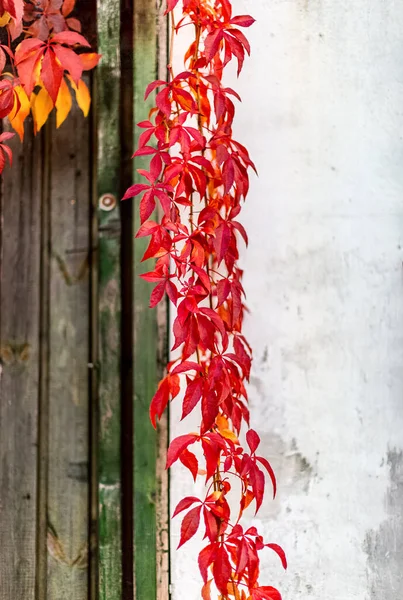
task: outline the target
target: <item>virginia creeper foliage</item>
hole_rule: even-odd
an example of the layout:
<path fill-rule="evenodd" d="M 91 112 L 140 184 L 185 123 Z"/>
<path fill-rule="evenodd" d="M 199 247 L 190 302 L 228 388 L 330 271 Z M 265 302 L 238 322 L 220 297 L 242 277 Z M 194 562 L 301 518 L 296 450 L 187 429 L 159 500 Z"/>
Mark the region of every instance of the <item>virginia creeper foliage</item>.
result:
<path fill-rule="evenodd" d="M 88 114 L 90 103 L 90 93 L 82 77 L 83 72 L 94 68 L 99 60 L 99 55 L 89 50 L 89 43 L 81 34 L 81 24 L 74 16 L 75 0 L 0 0 L 0 118 L 8 117 L 10 123 L 22 141 L 24 136 L 24 121 L 32 112 L 35 134 L 42 128 L 53 108 L 56 107 L 56 124 L 58 128 L 67 117 L 72 105 L 71 90 L 75 93 L 76 100 L 84 115 Z M 12 154 L 10 148 L 3 143 L 15 135 L 7 132 L 0 135 L 0 174 L 4 168 L 6 157 L 12 162 Z"/>
<path fill-rule="evenodd" d="M 150 156 L 149 170 L 139 170 L 145 181 L 129 187 L 124 198 L 140 196 L 141 225 L 136 237 L 151 236 L 143 259 L 156 258 L 155 268 L 141 277 L 156 284 L 151 295 L 150 307 L 154 307 L 167 295 L 178 310 L 173 325 L 174 347 L 178 357 L 167 365 L 167 372 L 151 402 L 150 415 L 154 427 L 170 401 L 183 392 L 182 419 L 197 408 L 200 412 L 200 431 L 180 436 L 172 441 L 168 449 L 167 469 L 178 460 L 189 470 L 193 478 L 206 477 L 205 498 L 190 496 L 179 501 L 173 516 L 183 514 L 179 547 L 197 533 L 201 520 L 205 529 L 205 545 L 199 553 L 199 566 L 204 582 L 202 598 L 208 600 L 215 594 L 221 600 L 282 600 L 275 588 L 258 583 L 261 553 L 266 547 L 277 553 L 286 569 L 286 558 L 280 546 L 265 542 L 254 526 L 245 530 L 241 523 L 244 511 L 253 503 L 256 513 L 262 505 L 267 474 L 275 495 L 276 481 L 272 466 L 259 453 L 259 435 L 251 428 L 246 433 L 246 448 L 242 447 L 238 437 L 243 423 L 249 428 L 246 382 L 250 376 L 252 351 L 242 331 L 245 307 L 241 271 L 237 263 L 239 241 L 247 242 L 247 233 L 237 219 L 249 188 L 249 170 L 255 168 L 246 148 L 233 137 L 232 128 L 235 112 L 234 99 L 241 100 L 235 90 L 225 86 L 223 75 L 227 65 L 235 59 L 239 76 L 250 45 L 242 30 L 252 25 L 255 19 L 247 15 L 233 16 L 230 0 L 183 0 L 181 19 L 175 25 L 173 12 L 179 0 L 168 0 L 167 11 L 171 15 L 172 39 L 168 81 L 154 81 L 147 87 L 146 96 L 156 92 L 156 105 L 147 120 L 138 124 L 142 131 L 135 156 Z M 194 38 L 184 57 L 184 71 L 174 74 L 172 66 L 172 50 L 174 37 L 183 26 L 193 28 Z M 230 493 L 240 493 L 238 510 L 231 510 Z M 158 202 L 162 216 L 159 223 L 151 218 Z"/>

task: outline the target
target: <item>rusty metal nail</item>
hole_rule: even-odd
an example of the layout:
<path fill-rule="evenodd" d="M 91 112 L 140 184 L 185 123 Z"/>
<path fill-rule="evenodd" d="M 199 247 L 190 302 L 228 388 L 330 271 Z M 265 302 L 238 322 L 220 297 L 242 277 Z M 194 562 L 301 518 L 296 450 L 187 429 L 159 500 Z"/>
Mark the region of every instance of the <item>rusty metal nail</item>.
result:
<path fill-rule="evenodd" d="M 107 193 L 102 195 L 99 200 L 99 208 L 104 211 L 110 211 L 114 209 L 116 205 L 117 201 L 115 196 L 111 194 Z"/>

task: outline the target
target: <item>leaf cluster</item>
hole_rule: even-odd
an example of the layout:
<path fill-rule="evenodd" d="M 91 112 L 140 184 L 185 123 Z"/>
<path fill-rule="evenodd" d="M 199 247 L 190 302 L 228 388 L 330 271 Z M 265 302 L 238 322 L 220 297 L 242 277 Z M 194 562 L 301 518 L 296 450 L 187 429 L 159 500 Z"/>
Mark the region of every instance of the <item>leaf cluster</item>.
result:
<path fill-rule="evenodd" d="M 151 238 L 142 260 L 155 259 L 154 268 L 141 276 L 154 284 L 149 306 L 154 307 L 167 296 L 177 309 L 173 324 L 173 357 L 151 402 L 150 415 L 154 427 L 171 401 L 182 397 L 182 420 L 197 409 L 200 415 L 199 431 L 172 439 L 167 456 L 167 469 L 179 460 L 189 471 L 194 479 L 205 476 L 206 489 L 205 498 L 189 496 L 179 502 L 173 516 L 184 513 L 179 547 L 193 537 L 203 523 L 206 545 L 199 554 L 199 566 L 204 582 L 202 598 L 210 600 L 215 589 L 220 600 L 282 600 L 279 592 L 272 587 L 259 585 L 260 555 L 267 547 L 277 553 L 286 568 L 286 557 L 280 546 L 265 542 L 254 526 L 245 530 L 241 523 L 244 511 L 253 503 L 256 513 L 262 504 L 268 475 L 275 496 L 276 480 L 271 464 L 257 453 L 260 440 L 253 428 L 246 432 L 247 450 L 242 447 L 239 437 L 243 425 L 249 426 L 247 384 L 251 372 L 252 350 L 243 332 L 243 322 L 246 309 L 241 269 L 238 264 L 239 244 L 248 242 L 247 233 L 238 218 L 249 190 L 249 171 L 256 170 L 246 147 L 233 137 L 235 103 L 240 100 L 238 93 L 224 84 L 224 73 L 227 65 L 235 61 L 239 75 L 251 47 L 242 30 L 252 25 L 255 20 L 248 15 L 233 16 L 230 0 L 183 0 L 181 19 L 175 24 L 173 12 L 179 0 L 168 0 L 167 12 L 171 13 L 172 41 L 183 26 L 194 29 L 194 39 L 185 53 L 183 71 L 177 74 L 173 72 L 171 55 L 167 80 L 153 81 L 146 89 L 145 98 L 155 93 L 155 105 L 146 121 L 139 123 L 141 131 L 135 157 L 149 157 L 149 169 L 138 169 L 142 181 L 129 187 L 123 199 L 138 198 L 141 223 L 137 236 Z M 238 513 L 234 514 L 228 497 L 240 490 Z"/>
<path fill-rule="evenodd" d="M 75 0 L 0 0 L 0 19 L 1 39 L 4 43 L 0 43 L 0 118 L 8 117 L 9 122 L 22 141 L 24 136 L 24 123 L 28 115 L 32 114 L 35 134 L 39 131 L 47 120 L 52 110 L 56 109 L 56 122 L 57 128 L 65 121 L 72 107 L 72 94 L 74 94 L 77 102 L 86 117 L 90 107 L 90 94 L 87 86 L 82 78 L 83 72 L 94 68 L 100 59 L 99 55 L 91 51 L 88 43 L 81 33 L 80 21 L 74 16 Z M 6 156 L 12 163 L 12 154 L 10 148 L 0 143 L 0 172 L 4 169 Z M 15 134 L 2 134 L 1 142 L 6 141 Z"/>

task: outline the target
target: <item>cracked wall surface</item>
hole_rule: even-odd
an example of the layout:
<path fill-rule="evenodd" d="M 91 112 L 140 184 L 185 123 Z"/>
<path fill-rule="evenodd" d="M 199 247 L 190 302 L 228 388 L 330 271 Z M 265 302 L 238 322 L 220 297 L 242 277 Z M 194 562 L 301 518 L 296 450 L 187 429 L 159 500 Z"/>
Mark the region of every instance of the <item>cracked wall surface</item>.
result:
<path fill-rule="evenodd" d="M 277 472 L 279 491 L 274 503 L 268 495 L 257 518 L 249 517 L 263 532 L 267 542 L 281 543 L 287 552 L 290 566 L 285 574 L 275 556 L 269 553 L 263 559 L 261 584 L 279 586 L 285 600 L 402 600 L 403 592 L 403 192 L 403 3 L 391 0 L 233 0 L 236 14 L 252 13 L 258 21 L 248 32 L 253 51 L 238 82 L 234 74 L 226 81 L 242 95 L 236 118 L 235 136 L 249 148 L 261 176 L 252 179 L 250 195 L 241 217 L 251 241 L 242 258 L 249 311 L 245 331 L 256 353 L 249 389 L 253 425 L 261 433 L 263 451 Z M 177 551 L 180 519 L 171 526 L 173 600 L 199 600 L 201 581 L 196 568 L 200 537 Z M 182 496 L 201 493 L 202 486 L 194 488 L 183 467 L 174 468 L 171 479 L 172 508 Z M 172 407 L 171 436 L 192 430 L 193 424 L 179 423 L 179 403 Z"/>

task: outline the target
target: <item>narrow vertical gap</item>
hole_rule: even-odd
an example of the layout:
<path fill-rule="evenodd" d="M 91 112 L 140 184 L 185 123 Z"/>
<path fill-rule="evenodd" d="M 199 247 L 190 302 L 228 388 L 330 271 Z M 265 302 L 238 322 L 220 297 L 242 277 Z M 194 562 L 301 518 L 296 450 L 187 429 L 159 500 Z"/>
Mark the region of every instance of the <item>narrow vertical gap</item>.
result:
<path fill-rule="evenodd" d="M 96 77 L 92 70 L 89 75 L 92 102 L 89 118 L 89 186 L 88 190 L 89 206 L 89 266 L 90 270 L 89 285 L 89 317 L 88 396 L 89 400 L 88 415 L 89 422 L 88 435 L 89 466 L 88 473 L 89 478 L 88 515 L 88 544 L 89 550 L 88 573 L 88 600 L 99 600 L 99 536 L 98 532 L 99 516 L 99 500 L 98 496 L 99 474 L 99 463 L 98 459 L 99 443 L 99 390 L 98 321 L 98 311 L 99 307 L 98 296 L 98 198 L 97 180 L 98 170 L 97 158 L 98 154 L 98 126 Z M 98 51 L 97 28 L 97 0 L 89 0 L 81 10 L 83 22 L 86 26 L 85 31 L 94 50 Z"/>
<path fill-rule="evenodd" d="M 133 539 L 133 390 L 133 340 L 134 318 L 133 267 L 133 203 L 131 199 L 120 204 L 121 216 L 121 409 L 121 474 L 122 496 L 122 600 L 133 600 L 134 590 L 133 560 L 134 556 Z M 121 0 L 120 53 L 121 70 L 120 91 L 120 132 L 121 154 L 120 181 L 120 198 L 132 182 L 132 168 L 131 157 L 133 149 L 133 0 Z"/>
<path fill-rule="evenodd" d="M 51 126 L 49 122 L 41 135 L 41 149 L 43 160 L 42 165 L 40 234 L 41 238 L 40 247 L 40 285 L 39 289 L 40 299 L 39 332 L 39 368 L 38 411 L 37 486 L 37 508 L 36 569 L 35 596 L 36 600 L 46 600 L 47 596 L 47 518 L 48 485 L 49 419 L 49 334 L 50 312 L 50 254 L 51 226 L 50 213 L 51 209 L 50 188 L 51 158 L 52 149 Z"/>
<path fill-rule="evenodd" d="M 168 80 L 168 67 L 167 69 L 170 42 L 169 29 L 169 16 L 165 15 L 165 4 L 160 0 L 156 0 L 158 23 L 156 41 L 157 46 L 156 61 L 156 67 L 157 79 Z M 160 350 L 158 360 L 158 378 L 161 379 L 164 375 L 169 358 L 170 342 L 169 336 L 170 326 L 170 314 L 168 297 L 166 301 L 157 308 L 157 317 L 159 336 Z M 171 553 L 170 536 L 171 532 L 170 521 L 170 470 L 165 472 L 166 498 L 167 505 L 166 510 L 167 548 L 166 546 L 167 557 L 166 588 L 162 580 L 157 580 L 157 586 L 160 585 L 162 589 L 157 589 L 157 600 L 168 600 L 171 596 Z M 164 435 L 158 440 L 159 448 L 159 453 L 163 455 L 163 468 L 165 468 L 165 456 L 170 439 L 170 412 L 168 405 L 166 413 L 166 438 Z M 160 547 L 159 551 L 164 552 L 165 548 Z M 162 218 L 161 210 L 158 218 Z M 163 597 L 168 592 L 168 598 Z M 160 527 L 163 523 L 159 523 Z"/>
<path fill-rule="evenodd" d="M 99 548 L 98 523 L 99 517 L 98 494 L 99 473 L 98 464 L 99 429 L 98 358 L 98 229 L 97 206 L 98 202 L 97 177 L 97 166 L 98 146 L 97 135 L 98 127 L 95 77 L 91 74 L 91 85 L 92 107 L 90 115 L 89 165 L 90 175 L 89 197 L 90 201 L 89 228 L 89 254 L 90 276 L 89 310 L 90 320 L 89 345 L 89 496 L 89 567 L 88 578 L 89 600 L 97 600 L 99 596 Z"/>

